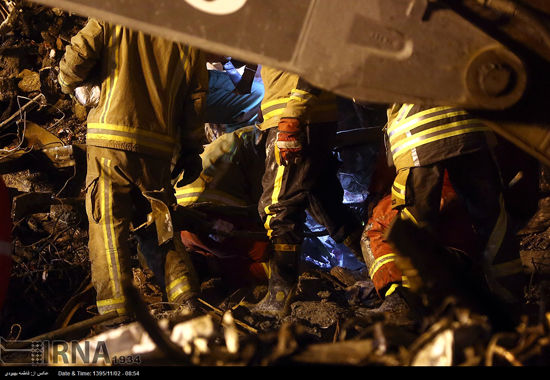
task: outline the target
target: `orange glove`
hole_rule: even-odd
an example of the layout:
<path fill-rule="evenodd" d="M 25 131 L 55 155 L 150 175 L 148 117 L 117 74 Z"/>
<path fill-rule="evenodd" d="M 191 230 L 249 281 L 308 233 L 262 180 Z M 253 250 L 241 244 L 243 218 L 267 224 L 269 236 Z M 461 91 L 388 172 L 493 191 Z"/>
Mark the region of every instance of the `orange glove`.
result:
<path fill-rule="evenodd" d="M 281 165 L 286 166 L 290 164 L 298 163 L 300 161 L 302 154 L 302 133 L 299 120 L 295 118 L 281 118 L 278 125 L 277 141 L 276 144 L 279 150 L 281 159 Z"/>

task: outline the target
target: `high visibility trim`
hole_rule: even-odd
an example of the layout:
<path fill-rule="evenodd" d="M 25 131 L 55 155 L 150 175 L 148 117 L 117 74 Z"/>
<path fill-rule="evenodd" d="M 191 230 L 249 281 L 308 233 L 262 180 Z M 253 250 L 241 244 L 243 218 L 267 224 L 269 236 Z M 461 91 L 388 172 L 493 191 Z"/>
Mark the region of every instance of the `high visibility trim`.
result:
<path fill-rule="evenodd" d="M 384 297 L 388 297 L 390 295 L 395 292 L 395 291 L 398 287 L 401 284 L 395 283 L 394 282 L 386 292 L 384 296 Z"/>
<path fill-rule="evenodd" d="M 222 204 L 236 206 L 247 206 L 247 203 L 244 201 L 224 192 L 212 189 L 208 189 L 205 187 L 185 187 L 179 188 L 176 192 L 176 198 L 179 204 L 185 203 L 188 204 L 197 201 L 199 198 L 203 201 L 210 201 Z"/>
<path fill-rule="evenodd" d="M 169 153 L 173 153 L 173 146 L 167 146 L 166 143 L 160 143 L 156 144 L 150 141 L 147 141 L 145 137 L 137 139 L 135 137 L 127 136 L 121 136 L 113 134 L 97 134 L 88 132 L 86 137 L 88 143 L 94 140 L 105 141 L 115 141 L 117 142 L 140 146 L 144 146 L 162 152 Z"/>
<path fill-rule="evenodd" d="M 269 101 L 261 104 L 261 106 L 262 112 L 266 111 L 269 112 L 268 108 L 270 108 L 274 106 L 284 104 L 282 105 L 286 106 L 286 103 L 291 99 L 288 97 L 284 97 L 286 98 L 280 98 Z"/>
<path fill-rule="evenodd" d="M 409 281 L 407 276 L 402 276 L 402 286 L 407 288 L 411 288 L 410 287 Z"/>
<path fill-rule="evenodd" d="M 111 299 L 99 300 L 96 303 L 99 313 L 103 315 L 109 312 L 116 311 L 120 315 L 126 314 L 125 299 L 124 297 L 120 298 L 115 298 Z"/>
<path fill-rule="evenodd" d="M 286 107 L 286 103 L 285 106 L 265 114 L 263 114 L 264 121 L 268 120 L 272 118 L 283 114 Z"/>
<path fill-rule="evenodd" d="M 499 215 L 490 235 L 485 248 L 484 256 L 487 263 L 490 264 L 492 263 L 500 249 L 506 233 L 507 227 L 507 216 L 504 203 L 503 195 L 501 194 L 499 198 L 500 210 Z"/>
<path fill-rule="evenodd" d="M 399 190 L 405 190 L 406 188 L 406 186 L 402 184 L 395 181 L 393 182 L 393 186 L 394 186 Z"/>
<path fill-rule="evenodd" d="M 414 117 L 408 118 L 406 120 L 394 127 L 390 128 L 388 133 L 390 142 L 394 142 L 395 138 L 399 137 L 402 131 L 407 131 L 418 128 L 422 126 L 436 121 L 454 117 L 458 116 L 467 115 L 467 111 L 454 111 L 456 112 L 446 113 L 423 119 L 422 117 L 418 117 L 415 114 Z"/>
<path fill-rule="evenodd" d="M 393 131 L 395 132 L 396 129 L 401 129 L 402 126 L 412 124 L 410 122 L 419 121 L 428 115 L 446 111 L 458 110 L 453 107 L 449 106 L 437 107 L 432 108 L 422 111 L 416 113 L 408 117 L 409 110 L 415 105 L 408 105 L 408 111 L 402 115 L 403 117 L 399 118 L 399 116 L 394 120 L 388 128 L 388 132 Z M 403 106 L 401 110 L 405 111 L 407 107 Z M 443 115 L 449 114 L 448 112 Z"/>
<path fill-rule="evenodd" d="M 5 241 L 0 241 L 0 255 L 9 255 L 12 253 L 13 249 L 13 245 L 11 242 Z"/>
<path fill-rule="evenodd" d="M 102 300 L 99 300 L 96 302 L 98 306 L 104 306 L 111 305 L 120 304 L 125 302 L 125 298 L 123 297 L 119 298 L 115 298 Z"/>
<path fill-rule="evenodd" d="M 495 278 L 503 277 L 512 275 L 523 272 L 522 261 L 520 258 L 513 260 L 493 265 L 491 268 Z"/>
<path fill-rule="evenodd" d="M 314 96 L 314 95 L 307 91 L 296 88 L 295 88 L 291 90 L 291 94 L 295 94 L 309 96 Z"/>
<path fill-rule="evenodd" d="M 101 218 L 100 222 L 104 237 L 106 257 L 108 265 L 109 278 L 112 292 L 116 297 L 122 297 L 121 282 L 121 277 L 118 248 L 114 230 L 112 206 L 113 196 L 111 177 L 111 160 L 104 158 L 100 158 L 100 174 L 99 178 L 100 186 L 100 198 Z"/>
<path fill-rule="evenodd" d="M 64 80 L 63 76 L 64 75 L 60 72 L 58 76 L 58 80 L 61 85 L 65 87 L 70 87 L 70 85 Z"/>
<path fill-rule="evenodd" d="M 410 219 L 414 224 L 418 226 L 419 224 L 415 217 L 412 214 L 407 208 L 403 208 L 401 211 L 401 218 L 404 219 Z"/>
<path fill-rule="evenodd" d="M 172 290 L 167 296 L 167 297 L 171 303 L 181 295 L 190 291 L 190 284 L 181 284 L 181 285 Z"/>
<path fill-rule="evenodd" d="M 394 262 L 397 255 L 394 253 L 388 253 L 390 254 L 383 255 L 375 259 L 369 269 L 369 276 L 372 280 L 373 277 L 380 268 L 384 265 L 390 262 Z"/>
<path fill-rule="evenodd" d="M 277 171 L 274 183 L 274 187 L 272 195 L 271 204 L 265 207 L 265 211 L 267 215 L 268 215 L 264 224 L 265 229 L 267 230 L 267 234 L 270 239 L 273 231 L 270 226 L 270 222 L 274 214 L 270 210 L 270 206 L 278 203 L 278 200 L 282 187 L 283 176 L 285 171 L 285 167 L 279 164 Z"/>
<path fill-rule="evenodd" d="M 478 127 L 466 128 L 451 132 L 441 134 L 425 139 L 413 135 L 414 139 L 405 144 L 399 146 L 399 150 L 392 151 L 395 160 L 399 156 L 407 152 L 411 149 L 436 141 L 451 137 L 469 133 L 478 132 L 484 132 L 489 130 L 488 127 L 482 126 L 484 127 Z"/>
<path fill-rule="evenodd" d="M 176 195 L 192 194 L 196 193 L 200 193 L 204 191 L 205 190 L 205 186 L 200 186 L 198 187 L 186 187 L 178 188 L 176 191 Z"/>
<path fill-rule="evenodd" d="M 107 134 L 110 132 L 117 132 L 126 134 L 129 136 L 135 136 L 139 137 L 150 138 L 164 142 L 169 143 L 174 143 L 175 139 L 171 136 L 150 131 L 121 125 L 105 123 L 88 123 L 88 129 L 98 130 L 98 133 Z"/>
<path fill-rule="evenodd" d="M 273 244 L 274 249 L 275 251 L 288 252 L 295 252 L 298 250 L 299 246 L 300 245 L 290 244 Z"/>
<path fill-rule="evenodd" d="M 403 119 L 406 118 L 411 109 L 414 107 L 414 104 L 406 104 L 401 107 L 395 120 L 395 122 L 399 122 Z"/>
<path fill-rule="evenodd" d="M 190 283 L 189 285 L 188 277 L 184 275 L 171 282 L 166 288 L 167 295 L 170 302 L 174 301 L 177 297 L 184 293 L 188 292 L 191 288 Z"/>
<path fill-rule="evenodd" d="M 404 200 L 405 198 L 405 190 L 396 189 L 395 182 L 394 185 L 391 190 L 392 194 L 396 197 Z"/>
<path fill-rule="evenodd" d="M 266 275 L 268 279 L 271 278 L 271 271 L 269 267 L 266 262 L 261 262 L 261 265 L 264 269 Z"/>

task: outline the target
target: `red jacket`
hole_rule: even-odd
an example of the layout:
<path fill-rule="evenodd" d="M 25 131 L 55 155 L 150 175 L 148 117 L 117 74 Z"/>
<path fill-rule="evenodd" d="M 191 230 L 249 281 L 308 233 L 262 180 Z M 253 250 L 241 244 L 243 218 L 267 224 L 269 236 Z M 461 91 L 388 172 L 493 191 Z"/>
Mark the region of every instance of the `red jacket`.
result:
<path fill-rule="evenodd" d="M 392 283 L 398 283 L 403 282 L 402 273 L 395 262 L 395 253 L 388 242 L 384 240 L 384 233 L 398 212 L 391 207 L 391 195 L 387 195 L 376 205 L 366 227 L 363 238 L 367 242 L 366 263 L 369 274 L 380 297 L 383 297 L 385 292 Z M 453 189 L 446 173 L 444 179 L 442 193 L 440 219 L 437 232 L 446 246 L 458 249 L 468 254 L 474 254 L 479 248 L 476 238 L 464 206 Z"/>

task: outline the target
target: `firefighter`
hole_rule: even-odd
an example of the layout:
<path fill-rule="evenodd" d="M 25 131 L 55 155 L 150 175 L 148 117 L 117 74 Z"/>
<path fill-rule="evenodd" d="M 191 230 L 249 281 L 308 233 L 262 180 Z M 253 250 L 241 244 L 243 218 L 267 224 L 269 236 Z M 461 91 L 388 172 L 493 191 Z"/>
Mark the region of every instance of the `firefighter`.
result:
<path fill-rule="evenodd" d="M 313 87 L 297 75 L 263 66 L 261 73 L 265 88 L 265 94 L 261 107 L 264 121 L 259 126 L 265 135 L 266 157 L 262 185 L 263 191 L 258 205 L 258 209 L 273 248 L 269 263 L 269 273 L 268 294 L 256 306 L 253 311 L 264 316 L 277 317 L 285 314 L 297 279 L 306 208 L 318 215 L 330 215 L 330 220 L 317 220 L 326 227 L 332 222 L 338 229 L 330 232 L 336 241 L 342 241 L 360 257 L 360 237 L 362 228 L 348 210 L 340 206 L 343 192 L 336 176 L 336 164 L 331 152 L 331 145 L 334 141 L 337 126 L 338 110 L 336 96 Z"/>
<path fill-rule="evenodd" d="M 201 170 L 200 154 L 202 150 L 201 139 L 204 135 L 202 115 L 208 83 L 204 54 L 197 49 L 115 25 L 90 19 L 86 25 L 71 41 L 60 63 L 59 82 L 64 93 L 71 94 L 76 88 L 97 75 L 100 79 L 101 93 L 98 105 L 89 112 L 87 123 L 87 157 L 86 206 L 89 222 L 89 246 L 91 263 L 92 281 L 97 292 L 97 306 L 100 314 L 115 311 L 122 315 L 127 313 L 122 284 L 131 277 L 129 237 L 131 224 L 135 228 L 145 221 L 152 208 L 145 195 L 153 194 L 169 208 L 176 203 L 171 180 L 184 171 L 184 182 L 194 180 Z M 198 287 L 194 269 L 179 237 L 170 238 L 170 225 L 165 224 L 171 215 L 155 216 L 156 231 L 146 237 L 157 244 L 157 258 L 165 272 L 157 275 L 164 284 L 167 297 L 170 302 L 194 309 Z M 177 157 L 174 168 L 170 170 L 173 157 Z"/>
<path fill-rule="evenodd" d="M 0 257 L 0 309 L 1 309 L 8 291 L 8 286 L 12 263 L 11 259 L 12 247 L 12 242 L 11 235 L 12 231 L 11 208 L 11 203 L 7 189 L 1 178 L 0 179 Z"/>
<path fill-rule="evenodd" d="M 395 290 L 400 286 L 408 287 L 408 279 L 402 273 L 396 262 L 397 255 L 385 238 L 385 233 L 392 221 L 398 214 L 398 210 L 392 208 L 392 196 L 388 193 L 376 204 L 364 230 L 361 242 L 369 277 L 370 277 L 380 298 L 385 300 L 395 294 Z M 436 232 L 443 244 L 456 252 L 461 252 L 468 257 L 475 257 L 479 248 L 475 234 L 463 203 L 459 199 L 450 182 L 447 174 L 445 171 L 442 187 L 440 206 L 441 217 Z"/>
<path fill-rule="evenodd" d="M 176 189 L 178 204 L 197 208 L 208 215 L 208 219 L 213 221 L 216 228 L 212 230 L 189 229 L 182 231 L 182 241 L 189 251 L 217 258 L 223 277 L 234 286 L 246 286 L 266 281 L 268 272 L 266 263 L 271 250 L 271 245 L 265 235 L 265 230 L 257 211 L 257 205 L 262 193 L 261 181 L 265 165 L 265 139 L 267 135 L 254 126 L 247 126 L 231 133 L 224 134 L 206 146 L 202 155 L 203 170 L 200 176 L 193 183 Z M 321 215 L 317 213 L 326 209 L 318 207 L 314 210 L 309 210 L 313 217 L 324 222 L 330 235 L 338 239 L 336 235 L 341 229 L 337 222 L 344 223 L 343 219 L 336 217 L 336 222 L 332 222 L 332 215 Z M 342 213 L 347 212 L 339 209 L 347 207 L 341 203 L 341 192 L 331 196 L 327 194 L 325 198 L 336 205 L 328 210 L 337 210 Z M 228 236 L 223 233 L 237 232 L 255 232 L 248 236 Z M 345 221 L 344 229 L 353 226 L 353 222 Z M 262 238 L 256 233 L 264 231 Z M 356 229 L 360 229 L 358 221 Z M 346 236 L 340 236 L 340 241 Z"/>
<path fill-rule="evenodd" d="M 439 221 L 441 192 L 445 169 L 454 189 L 463 200 L 477 235 L 483 247 L 482 261 L 489 290 L 501 300 L 510 303 L 518 302 L 518 296 L 511 291 L 514 282 L 520 277 L 521 267 L 519 252 L 504 204 L 499 172 L 491 152 L 496 143 L 496 136 L 482 122 L 463 110 L 448 106 L 434 107 L 406 104 L 400 105 L 394 104 L 388 111 L 388 122 L 386 128 L 387 145 L 397 172 L 392 188 L 392 207 L 399 211 L 399 217 L 410 220 L 421 228 L 425 228 L 437 237 L 436 226 Z"/>

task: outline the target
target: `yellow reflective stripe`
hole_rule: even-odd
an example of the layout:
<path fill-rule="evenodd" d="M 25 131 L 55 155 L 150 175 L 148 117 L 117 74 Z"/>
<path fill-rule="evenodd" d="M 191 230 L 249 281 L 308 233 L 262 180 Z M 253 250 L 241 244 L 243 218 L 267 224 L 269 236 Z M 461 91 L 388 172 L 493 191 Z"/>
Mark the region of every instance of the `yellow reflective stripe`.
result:
<path fill-rule="evenodd" d="M 388 253 L 390 254 L 383 255 L 375 259 L 375 260 L 369 269 L 369 277 L 372 279 L 375 274 L 384 264 L 395 261 L 395 259 L 397 255 L 394 253 Z"/>
<path fill-rule="evenodd" d="M 388 129 L 388 132 L 394 132 L 397 128 L 401 129 L 401 126 L 411 124 L 409 123 L 432 113 L 437 113 L 442 111 L 454 109 L 450 106 L 444 106 L 442 107 L 436 107 L 425 110 L 414 114 L 409 117 L 399 119 L 399 115 L 396 119 Z M 409 105 L 407 110 L 407 114 L 414 105 Z M 403 106 L 402 111 L 408 107 Z"/>
<path fill-rule="evenodd" d="M 305 95 L 313 96 L 312 94 L 306 91 L 299 89 L 295 88 L 293 89 L 292 89 L 291 93 L 295 93 Z"/>
<path fill-rule="evenodd" d="M 394 282 L 386 292 L 384 296 L 385 297 L 387 297 L 393 293 L 395 293 L 394 292 L 400 284 L 395 283 Z"/>
<path fill-rule="evenodd" d="M 123 297 L 119 298 L 115 298 L 102 300 L 99 300 L 96 302 L 97 306 L 101 307 L 105 306 L 110 305 L 120 304 L 125 302 L 125 298 Z"/>
<path fill-rule="evenodd" d="M 274 244 L 274 250 L 278 251 L 287 252 L 296 252 L 299 246 L 298 245 L 290 244 Z"/>
<path fill-rule="evenodd" d="M 401 218 L 404 219 L 410 219 L 414 224 L 418 226 L 419 224 L 415 217 L 412 214 L 407 208 L 403 208 L 401 212 Z"/>
<path fill-rule="evenodd" d="M 58 76 L 58 80 L 61 85 L 65 87 L 70 87 L 70 85 L 64 80 L 63 75 L 61 72 Z"/>
<path fill-rule="evenodd" d="M 143 140 L 139 140 L 139 141 L 132 137 L 103 134 L 87 133 L 87 140 L 100 140 L 113 141 L 132 144 L 145 146 L 161 151 L 169 153 L 173 152 L 173 146 L 167 146 L 160 143 L 159 144 L 150 142 L 150 141 L 146 142 Z"/>
<path fill-rule="evenodd" d="M 262 111 L 272 106 L 281 104 L 285 104 L 291 99 L 287 97 L 288 98 L 280 98 L 269 101 L 261 104 L 261 107 Z"/>
<path fill-rule="evenodd" d="M 266 275 L 268 279 L 271 278 L 271 272 L 269 267 L 266 262 L 261 262 L 261 264 L 265 271 Z"/>
<path fill-rule="evenodd" d="M 178 188 L 178 190 L 176 190 L 176 195 L 180 195 L 191 194 L 201 192 L 205 190 L 205 186 L 200 186 L 202 187 L 186 187 Z"/>
<path fill-rule="evenodd" d="M 282 186 L 282 181 L 285 167 L 281 165 L 278 167 L 274 184 L 274 187 L 272 195 L 272 199 L 271 203 L 272 205 L 278 203 L 278 199 Z M 269 205 L 265 207 L 265 211 L 268 216 L 267 217 L 264 226 L 267 231 L 268 236 L 270 239 L 273 231 L 270 227 L 270 221 L 273 216 L 269 209 Z"/>
<path fill-rule="evenodd" d="M 478 127 L 466 128 L 451 132 L 441 134 L 422 140 L 417 141 L 420 137 L 416 135 L 413 135 L 414 139 L 408 141 L 408 143 L 399 145 L 399 149 L 392 151 L 394 159 L 412 149 L 429 143 L 447 138 L 464 134 L 468 133 L 477 132 L 488 131 L 488 127 L 482 126 L 484 127 Z M 471 120 L 467 120 L 464 122 L 471 122 Z"/>
<path fill-rule="evenodd" d="M 141 137 L 146 137 L 170 143 L 174 143 L 175 139 L 171 136 L 151 131 L 139 129 L 121 125 L 106 123 L 88 123 L 88 129 L 97 129 L 103 132 L 102 134 L 106 134 L 110 131 L 120 132 Z"/>
<path fill-rule="evenodd" d="M 180 205 L 185 206 L 196 202 L 199 198 L 198 196 L 193 196 L 195 197 L 178 197 L 177 199 L 177 203 Z"/>
<path fill-rule="evenodd" d="M 264 121 L 280 115 L 283 114 L 286 107 L 283 107 L 283 108 L 272 111 L 263 115 Z"/>
<path fill-rule="evenodd" d="M 394 186 L 400 190 L 404 191 L 406 188 L 406 186 L 395 181 L 393 182 L 393 186 Z"/>
<path fill-rule="evenodd" d="M 409 281 L 407 276 L 402 276 L 402 286 L 405 287 L 410 288 L 410 286 Z"/>
<path fill-rule="evenodd" d="M 121 284 L 121 275 L 119 259 L 119 255 L 113 220 L 113 195 L 111 177 L 111 160 L 103 158 L 101 158 L 102 166 L 102 172 L 107 175 L 108 181 L 108 187 L 105 183 L 105 177 L 103 177 L 103 191 L 102 195 L 103 209 L 102 215 L 104 235 L 107 247 L 107 257 L 112 289 L 114 294 L 118 296 L 122 295 Z"/>
<path fill-rule="evenodd" d="M 398 198 L 401 199 L 405 200 L 405 195 L 397 191 L 393 188 L 391 190 L 393 195 Z"/>
<path fill-rule="evenodd" d="M 414 106 L 414 104 L 404 104 L 399 111 L 397 116 L 394 122 L 399 122 L 407 116 L 410 111 Z M 389 132 L 389 127 L 388 130 Z"/>
<path fill-rule="evenodd" d="M 172 281 L 166 288 L 167 292 L 168 292 L 178 285 L 184 282 L 188 282 L 188 277 L 185 275 L 182 276 Z"/>
<path fill-rule="evenodd" d="M 402 135 L 399 133 L 405 130 L 409 130 L 413 128 L 417 128 L 435 121 L 458 116 L 466 115 L 467 113 L 464 111 L 459 111 L 437 115 L 426 119 L 418 120 L 420 117 L 415 116 L 412 118 L 406 118 L 410 121 L 399 123 L 399 126 L 389 131 L 389 137 L 390 143 L 398 137 Z M 474 119 L 467 119 L 470 120 L 476 120 Z"/>

